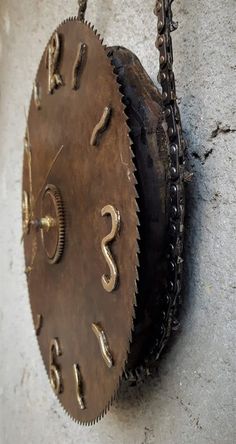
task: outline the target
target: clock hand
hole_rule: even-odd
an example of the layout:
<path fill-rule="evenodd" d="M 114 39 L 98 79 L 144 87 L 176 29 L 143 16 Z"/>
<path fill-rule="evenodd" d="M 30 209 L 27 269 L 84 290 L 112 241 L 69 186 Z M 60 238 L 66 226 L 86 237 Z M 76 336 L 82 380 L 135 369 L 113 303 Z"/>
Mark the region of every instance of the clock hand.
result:
<path fill-rule="evenodd" d="M 64 147 L 64 145 L 62 145 L 57 152 L 52 161 L 50 165 L 47 173 L 44 180 L 42 185 L 39 190 L 37 194 L 37 196 L 35 200 L 34 205 L 35 206 L 42 191 L 45 186 L 49 175 L 59 156 L 61 152 Z"/>
<path fill-rule="evenodd" d="M 29 191 L 30 199 L 29 197 L 30 209 L 31 216 L 32 218 L 33 200 L 33 194 L 32 175 L 32 158 L 31 147 L 29 139 L 29 131 L 28 126 L 27 124 L 26 133 L 26 134 L 24 138 L 24 149 L 27 155 L 28 165 L 29 183 Z"/>
<path fill-rule="evenodd" d="M 42 191 L 46 184 L 49 175 L 59 156 L 61 152 L 64 147 L 64 145 L 61 146 L 54 157 L 51 163 L 47 173 L 41 187 L 40 188 L 35 199 L 34 198 L 33 194 L 32 179 L 32 156 L 29 142 L 29 138 L 28 133 L 26 138 L 25 136 L 24 143 L 25 149 L 27 153 L 28 159 L 29 179 L 30 187 L 29 185 L 30 191 L 29 190 L 30 198 L 30 224 L 34 225 L 34 217 L 33 219 L 34 211 L 35 207 L 38 200 Z M 26 233 L 23 232 L 23 238 Z"/>
<path fill-rule="evenodd" d="M 30 148 L 28 126 L 27 128 L 27 136 L 25 139 L 25 149 L 27 150 L 28 160 L 29 173 L 30 191 L 30 219 L 29 224 L 35 228 L 34 233 L 34 237 L 32 245 L 32 257 L 30 266 L 27 266 L 25 271 L 28 275 L 33 269 L 34 262 L 37 254 L 37 241 L 36 232 L 38 228 L 44 228 L 48 229 L 49 225 L 45 225 L 46 218 L 42 218 L 38 220 L 34 218 L 34 210 L 37 202 L 41 194 L 41 193 L 47 182 L 48 177 L 51 171 L 64 147 L 64 145 L 61 146 L 54 157 L 50 165 L 44 180 L 37 194 L 36 198 L 35 200 L 33 195 L 32 178 L 32 156 Z M 27 233 L 23 231 L 22 241 L 25 235 Z"/>

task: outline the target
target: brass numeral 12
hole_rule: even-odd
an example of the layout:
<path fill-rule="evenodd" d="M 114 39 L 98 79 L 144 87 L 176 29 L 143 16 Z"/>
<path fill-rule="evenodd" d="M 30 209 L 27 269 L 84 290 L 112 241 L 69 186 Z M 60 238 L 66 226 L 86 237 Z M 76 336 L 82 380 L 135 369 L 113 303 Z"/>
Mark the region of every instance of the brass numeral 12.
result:
<path fill-rule="evenodd" d="M 50 42 L 47 50 L 46 61 L 46 66 L 48 70 L 48 91 L 51 95 L 52 94 L 56 88 L 62 85 L 62 80 L 61 76 L 58 71 L 58 66 L 60 55 L 60 40 L 59 36 L 57 32 L 55 32 Z"/>
<path fill-rule="evenodd" d="M 110 271 L 110 277 L 104 274 L 101 279 L 104 289 L 108 292 L 112 292 L 115 288 L 117 284 L 118 280 L 118 270 L 115 262 L 109 249 L 108 244 L 114 240 L 119 232 L 120 226 L 120 215 L 119 211 L 115 209 L 112 205 L 108 205 L 103 207 L 101 211 L 101 216 L 109 215 L 111 216 L 112 224 L 112 228 L 110 233 L 105 237 L 103 239 L 101 243 L 101 249 Z"/>

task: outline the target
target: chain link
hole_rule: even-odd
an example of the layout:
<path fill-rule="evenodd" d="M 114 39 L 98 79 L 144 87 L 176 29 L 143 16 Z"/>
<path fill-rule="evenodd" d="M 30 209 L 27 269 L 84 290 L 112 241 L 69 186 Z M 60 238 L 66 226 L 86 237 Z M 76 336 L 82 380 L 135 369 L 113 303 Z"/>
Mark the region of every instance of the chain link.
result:
<path fill-rule="evenodd" d="M 79 5 L 78 13 L 78 17 L 80 21 L 84 21 L 86 9 L 87 9 L 87 0 L 78 0 L 78 7 Z"/>
<path fill-rule="evenodd" d="M 186 148 L 182 133 L 182 129 L 179 111 L 176 98 L 176 94 L 175 79 L 173 71 L 173 56 L 171 32 L 177 29 L 178 24 L 173 22 L 171 6 L 173 0 L 157 0 L 154 12 L 158 19 L 156 46 L 159 51 L 160 70 L 158 76 L 160 80 L 162 89 L 164 120 L 167 126 L 169 167 L 167 199 L 168 205 L 168 250 L 167 255 L 168 267 L 166 287 L 167 292 L 164 299 L 162 316 L 161 332 L 144 364 L 133 371 L 129 370 L 124 372 L 125 379 L 131 381 L 138 380 L 146 374 L 150 374 L 167 342 L 172 330 L 176 329 L 178 323 L 176 315 L 180 300 L 182 285 L 184 220 L 185 200 L 184 182 L 185 176 L 185 152 Z"/>

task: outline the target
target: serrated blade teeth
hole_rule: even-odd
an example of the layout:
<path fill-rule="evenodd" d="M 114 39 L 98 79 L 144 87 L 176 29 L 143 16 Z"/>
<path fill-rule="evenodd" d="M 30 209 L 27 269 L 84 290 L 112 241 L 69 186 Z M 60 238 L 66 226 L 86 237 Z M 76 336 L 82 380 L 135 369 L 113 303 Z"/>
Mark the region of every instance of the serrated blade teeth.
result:
<path fill-rule="evenodd" d="M 135 199 L 135 204 L 137 214 L 138 212 L 139 214 L 140 210 L 137 200 L 137 199 Z M 136 190 L 136 197 L 138 198 L 138 193 Z M 139 220 L 138 222 L 138 226 L 140 226 Z"/>

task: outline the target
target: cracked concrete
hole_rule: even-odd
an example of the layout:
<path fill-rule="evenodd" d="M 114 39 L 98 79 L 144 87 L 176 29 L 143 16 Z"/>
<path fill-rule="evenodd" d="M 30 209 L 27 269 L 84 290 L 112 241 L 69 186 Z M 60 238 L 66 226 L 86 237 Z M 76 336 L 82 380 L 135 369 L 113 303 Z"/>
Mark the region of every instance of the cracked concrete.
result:
<path fill-rule="evenodd" d="M 180 329 L 160 363 L 157 376 L 138 387 L 122 387 L 120 398 L 103 421 L 93 428 L 81 428 L 69 420 L 64 414 L 50 390 L 34 337 L 25 281 L 21 235 L 21 172 L 25 113 L 28 107 L 32 84 L 40 57 L 52 30 L 67 16 L 76 15 L 77 1 L 33 0 L 1 0 L 0 7 L 0 192 L 1 214 L 0 249 L 0 347 L 1 355 L 0 378 L 0 444 L 45 444 L 49 442 L 95 444 L 232 444 L 236 441 L 235 404 L 236 395 L 235 322 L 235 296 L 236 292 L 235 257 L 236 205 L 235 192 L 236 184 L 235 165 L 236 161 L 235 140 L 236 117 L 235 96 L 236 39 L 234 18 L 236 11 L 236 1 L 178 0 L 174 1 L 174 19 L 179 22 L 179 30 L 173 34 L 177 88 L 185 135 L 189 153 L 188 167 L 194 174 L 192 182 L 188 185 L 185 261 L 185 286 Z M 136 52 L 154 81 L 156 77 L 158 56 L 154 45 L 156 22 L 152 12 L 154 0 L 90 0 L 87 16 L 99 30 L 108 44 L 121 44 Z"/>
<path fill-rule="evenodd" d="M 222 133 L 226 133 L 235 132 L 236 130 L 236 129 L 231 128 L 229 124 L 224 125 L 223 126 L 221 122 L 218 122 L 216 127 L 217 128 L 213 130 L 211 134 L 211 138 L 215 138 L 216 137 L 220 134 Z"/>

